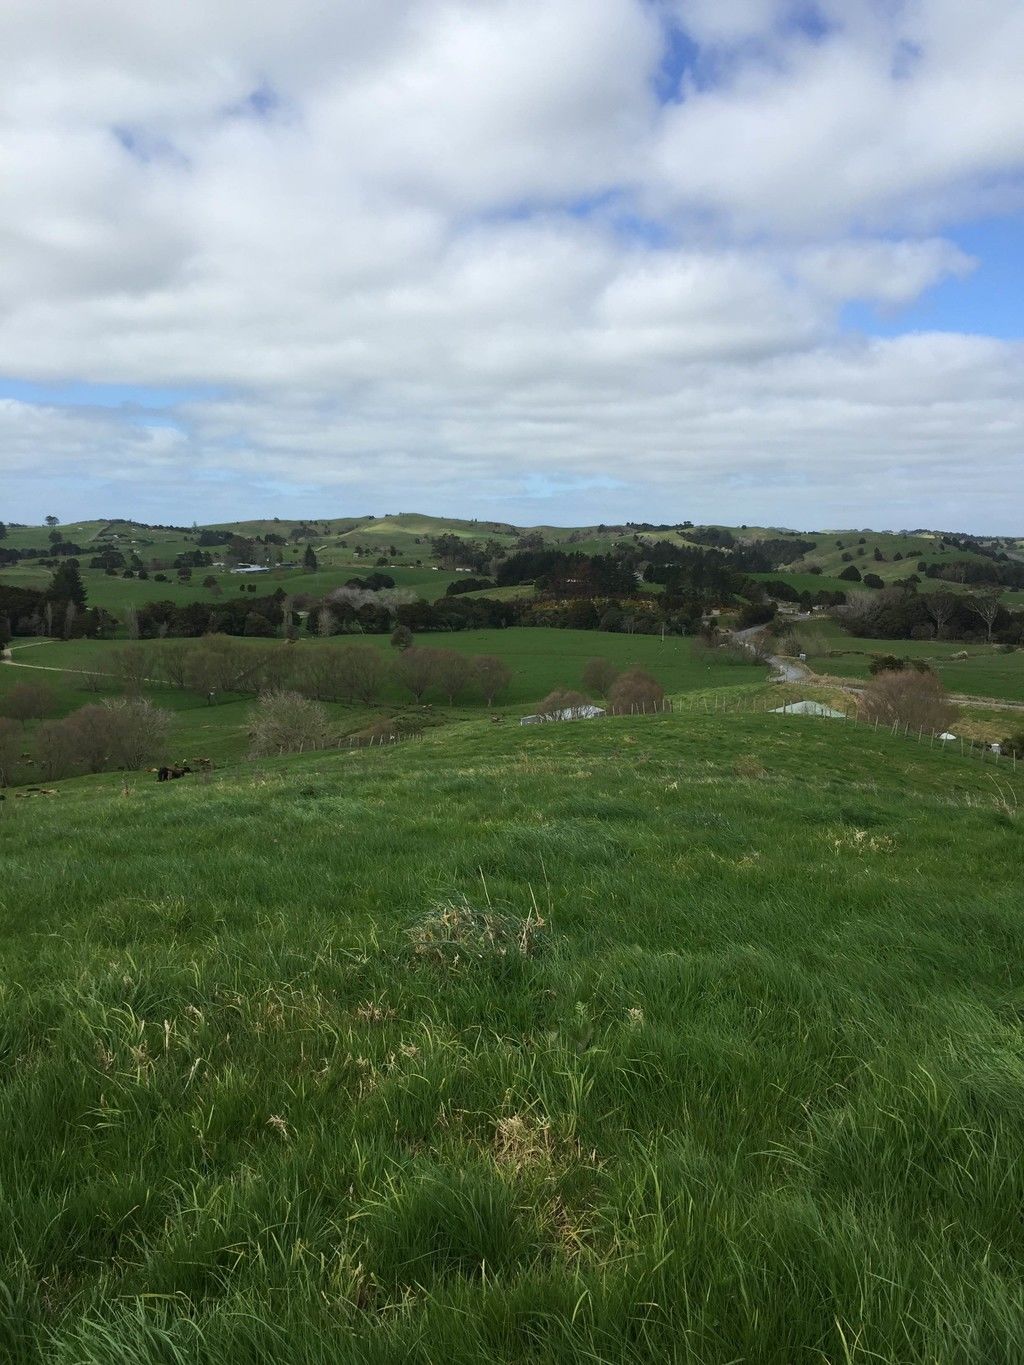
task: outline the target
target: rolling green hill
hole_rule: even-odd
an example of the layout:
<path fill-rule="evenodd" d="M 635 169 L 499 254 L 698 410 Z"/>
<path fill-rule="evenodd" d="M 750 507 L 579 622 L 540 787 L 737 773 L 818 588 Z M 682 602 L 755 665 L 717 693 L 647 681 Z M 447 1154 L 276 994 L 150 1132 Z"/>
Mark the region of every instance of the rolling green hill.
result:
<path fill-rule="evenodd" d="M 213 600 L 218 594 L 237 595 L 247 581 L 216 567 L 194 570 L 190 582 L 179 582 L 173 567 L 175 557 L 195 548 L 202 529 L 229 531 L 244 537 L 280 536 L 285 543 L 266 548 L 273 572 L 253 580 L 258 589 L 320 595 L 377 568 L 431 600 L 441 595 L 455 575 L 437 559 L 431 541 L 445 535 L 513 551 L 527 537 L 540 537 L 545 545 L 590 554 L 606 554 L 623 545 L 651 545 L 663 540 L 679 546 L 693 545 L 700 528 L 681 526 L 655 530 L 638 526 L 518 527 L 504 522 L 455 519 L 404 513 L 385 516 L 295 520 L 274 518 L 223 523 L 208 528 L 160 529 L 117 520 L 78 522 L 59 527 L 66 539 L 82 546 L 82 572 L 90 604 L 115 613 L 156 600 Z M 792 532 L 769 527 L 719 527 L 740 542 L 789 536 L 813 542 L 814 548 L 765 578 L 788 583 L 799 591 L 847 591 L 851 585 L 838 579 L 847 553 L 862 572 L 876 573 L 886 584 L 915 572 L 919 560 L 941 564 L 978 555 L 946 547 L 940 536 L 852 531 Z M 150 573 L 149 579 L 127 578 L 88 568 L 89 559 L 109 546 L 138 555 Z M 52 571 L 36 559 L 0 567 L 0 582 L 35 588 L 47 586 Z M 10 549 L 47 548 L 49 527 L 10 528 L 3 545 Z M 307 543 L 314 546 L 320 566 L 315 574 L 304 573 L 301 559 Z M 216 545 L 208 550 L 215 561 L 224 557 Z M 201 585 L 209 575 L 217 581 L 212 590 Z M 881 563 L 872 558 L 876 546 L 885 557 Z M 811 565 L 823 569 L 820 575 L 808 572 Z M 167 581 L 160 583 L 152 576 L 159 571 Z"/>
<path fill-rule="evenodd" d="M 1018 1139 L 1024 1100 L 1020 781 L 975 762 L 853 726 L 807 718 L 688 714 L 520 729 L 470 722 L 391 749 L 261 761 L 258 767 L 162 785 L 101 776 L 61 784 L 59 797 L 4 803 L 0 1004 L 2 1354 L 13 1365 L 401 1362 L 754 1361 L 1011 1362 L 1024 1355 Z"/>

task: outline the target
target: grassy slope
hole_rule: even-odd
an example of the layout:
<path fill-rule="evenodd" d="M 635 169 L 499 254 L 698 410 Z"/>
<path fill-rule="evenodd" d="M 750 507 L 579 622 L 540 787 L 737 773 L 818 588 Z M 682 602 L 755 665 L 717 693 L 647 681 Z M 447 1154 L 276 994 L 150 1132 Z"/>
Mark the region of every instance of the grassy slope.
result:
<path fill-rule="evenodd" d="M 1017 1361 L 1024 1353 L 1018 1141 L 1024 1098 L 1020 1011 L 1024 938 L 1015 878 L 1022 824 L 998 809 L 989 769 L 857 728 L 799 719 L 688 716 L 501 731 L 482 724 L 387 751 L 269 762 L 247 778 L 118 792 L 118 778 L 79 780 L 53 802 L 9 802 L 2 824 L 2 1243 L 5 1359 L 21 1363 L 277 1362 L 682 1361 Z M 436 968 L 410 955 L 405 931 L 445 896 L 484 900 L 525 915 L 536 897 L 549 928 L 545 953 Z"/>

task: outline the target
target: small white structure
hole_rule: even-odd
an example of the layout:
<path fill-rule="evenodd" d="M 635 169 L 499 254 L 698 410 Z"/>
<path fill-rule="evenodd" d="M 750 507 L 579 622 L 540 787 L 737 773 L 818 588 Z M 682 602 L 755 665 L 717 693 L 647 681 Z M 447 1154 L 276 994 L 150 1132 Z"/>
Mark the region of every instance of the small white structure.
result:
<path fill-rule="evenodd" d="M 834 709 L 822 703 L 811 700 L 796 701 L 773 710 L 772 714 L 809 715 L 839 719 L 846 719 L 845 713 Z"/>
<path fill-rule="evenodd" d="M 565 708 L 549 715 L 530 715 L 521 718 L 520 724 L 524 725 L 581 719 L 589 719 L 605 715 L 605 709 L 589 704 L 579 706 Z"/>
<path fill-rule="evenodd" d="M 270 572 L 266 566 L 261 566 L 248 564 L 238 565 L 229 571 L 234 574 L 256 574 Z"/>

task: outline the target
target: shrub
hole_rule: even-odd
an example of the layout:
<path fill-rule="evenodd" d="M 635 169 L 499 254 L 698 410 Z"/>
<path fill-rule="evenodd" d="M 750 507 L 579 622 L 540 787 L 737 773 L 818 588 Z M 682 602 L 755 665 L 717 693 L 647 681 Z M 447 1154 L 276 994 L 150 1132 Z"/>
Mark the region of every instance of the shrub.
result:
<path fill-rule="evenodd" d="M 579 718 L 584 709 L 592 705 L 589 697 L 577 691 L 569 689 L 555 689 L 537 704 L 536 714 L 546 721 L 555 721 Z"/>
<path fill-rule="evenodd" d="M 907 667 L 907 660 L 890 654 L 888 655 L 881 655 L 873 657 L 869 665 L 869 672 L 873 677 L 885 672 L 901 672 Z"/>
<path fill-rule="evenodd" d="M 950 702 L 945 688 L 935 673 L 904 669 L 899 671 L 882 670 L 868 683 L 859 703 L 862 719 L 889 725 L 897 724 L 915 731 L 922 730 L 927 733 L 938 733 L 948 730 L 959 713 L 957 707 Z"/>
<path fill-rule="evenodd" d="M 51 687 L 44 683 L 31 681 L 16 684 L 6 695 L 0 698 L 0 714 L 12 719 L 24 722 L 35 719 L 42 719 L 53 714 L 56 709 L 56 697 Z"/>
<path fill-rule="evenodd" d="M 777 607 L 772 603 L 748 603 L 741 608 L 738 617 L 738 627 L 743 630 L 756 626 L 765 625 L 774 619 L 777 613 Z"/>
<path fill-rule="evenodd" d="M 413 643 L 413 637 L 412 632 L 407 625 L 399 624 L 394 630 L 390 637 L 390 644 L 395 648 L 399 650 L 405 650 L 411 647 Z"/>
<path fill-rule="evenodd" d="M 665 694 L 662 685 L 642 668 L 632 668 L 618 677 L 610 690 L 608 698 L 611 711 L 617 714 L 628 714 L 636 712 L 647 712 L 659 709 L 663 703 Z"/>
<path fill-rule="evenodd" d="M 581 680 L 584 687 L 589 691 L 605 697 L 620 674 L 620 669 L 608 659 L 601 657 L 594 657 L 587 660 L 582 673 Z"/>
<path fill-rule="evenodd" d="M 152 762 L 165 746 L 172 719 L 171 714 L 143 698 L 116 698 L 101 702 L 100 709 L 105 713 L 102 719 L 102 727 L 106 735 L 109 760 L 115 768 L 139 769 Z"/>
<path fill-rule="evenodd" d="M 1024 731 L 1018 731 L 1017 733 L 1000 741 L 1000 748 L 1003 755 L 1015 757 L 1019 759 L 1024 759 Z"/>
<path fill-rule="evenodd" d="M 330 741 L 330 732 L 327 712 L 321 704 L 294 691 L 278 690 L 261 695 L 254 711 L 250 751 L 254 757 L 326 748 Z"/>
<path fill-rule="evenodd" d="M 41 726 L 37 738 L 37 754 L 45 777 L 52 779 L 78 772 L 99 772 L 111 769 L 137 770 L 148 765 L 161 755 L 169 732 L 172 718 L 170 713 L 141 698 L 116 698 L 86 705 L 59 721 L 53 721 Z"/>

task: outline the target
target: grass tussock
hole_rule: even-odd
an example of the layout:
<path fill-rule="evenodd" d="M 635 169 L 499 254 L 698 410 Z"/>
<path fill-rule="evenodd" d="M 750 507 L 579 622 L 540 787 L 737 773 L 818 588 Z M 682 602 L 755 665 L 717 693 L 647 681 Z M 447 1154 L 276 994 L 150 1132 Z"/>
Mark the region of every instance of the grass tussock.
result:
<path fill-rule="evenodd" d="M 499 963 L 509 959 L 535 957 L 543 944 L 546 924 L 534 907 L 525 918 L 490 908 L 476 908 L 464 900 L 441 902 L 408 930 L 413 956 L 419 960 L 450 968 L 481 962 Z"/>

